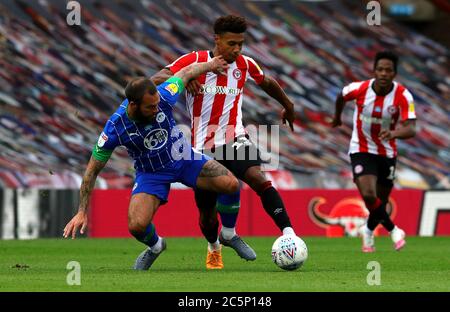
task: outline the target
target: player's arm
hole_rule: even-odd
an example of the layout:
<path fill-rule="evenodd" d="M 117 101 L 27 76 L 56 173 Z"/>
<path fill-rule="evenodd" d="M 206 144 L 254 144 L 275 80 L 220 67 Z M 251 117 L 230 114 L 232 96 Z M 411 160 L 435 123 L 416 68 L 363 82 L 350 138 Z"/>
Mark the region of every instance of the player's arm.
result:
<path fill-rule="evenodd" d="M 187 66 L 175 73 L 174 76 L 180 78 L 185 86 L 192 80 L 196 78 L 202 74 L 208 72 L 213 72 L 216 74 L 223 74 L 229 66 L 222 56 L 218 56 L 211 59 L 210 61 L 202 63 L 194 63 Z"/>
<path fill-rule="evenodd" d="M 356 100 L 360 92 L 360 88 L 364 82 L 358 81 L 360 82 L 353 82 L 345 86 L 342 90 L 338 95 L 335 101 L 335 113 L 331 125 L 333 128 L 342 125 L 341 115 L 345 106 L 346 102 Z"/>
<path fill-rule="evenodd" d="M 164 68 L 152 76 L 151 76 L 150 80 L 151 79 L 155 85 L 160 85 L 174 75 L 170 69 Z"/>
<path fill-rule="evenodd" d="M 335 104 L 335 111 L 334 116 L 331 123 L 331 126 L 334 128 L 339 126 L 343 124 L 342 123 L 341 116 L 346 103 L 346 102 L 342 94 L 343 93 L 339 93 L 336 99 Z"/>
<path fill-rule="evenodd" d="M 98 160 L 93 156 L 91 156 L 85 172 L 83 177 L 80 189 L 80 202 L 78 212 L 65 227 L 63 236 L 66 238 L 70 236 L 74 239 L 79 228 L 81 227 L 80 232 L 83 235 L 88 223 L 88 206 L 92 191 L 95 185 L 96 180 L 98 175 L 104 167 L 106 163 L 102 161 Z"/>
<path fill-rule="evenodd" d="M 289 98 L 281 87 L 276 80 L 271 77 L 266 75 L 263 80 L 259 85 L 267 94 L 279 102 L 284 108 L 282 112 L 282 116 L 283 124 L 286 124 L 286 120 L 287 121 L 292 131 L 294 131 L 293 124 L 295 117 L 294 107 L 293 103 Z"/>
<path fill-rule="evenodd" d="M 414 137 L 416 133 L 416 116 L 414 104 L 414 100 L 412 95 L 409 91 L 405 89 L 401 95 L 399 104 L 400 112 L 401 123 L 399 127 L 393 130 L 386 129 L 382 129 L 379 134 L 379 138 L 383 140 L 400 139 L 406 139 Z"/>
<path fill-rule="evenodd" d="M 159 85 L 167 80 L 174 75 L 172 71 L 168 68 L 164 68 L 150 78 L 155 84 L 155 85 Z M 201 88 L 201 85 L 199 81 L 195 79 L 192 79 L 186 86 L 186 88 L 187 92 L 195 96 L 196 95 L 198 94 Z"/>
<path fill-rule="evenodd" d="M 401 123 L 400 127 L 394 130 L 385 129 L 381 130 L 379 134 L 379 138 L 382 140 L 401 139 L 408 139 L 414 137 L 416 134 L 416 120 L 414 119 L 407 119 Z"/>

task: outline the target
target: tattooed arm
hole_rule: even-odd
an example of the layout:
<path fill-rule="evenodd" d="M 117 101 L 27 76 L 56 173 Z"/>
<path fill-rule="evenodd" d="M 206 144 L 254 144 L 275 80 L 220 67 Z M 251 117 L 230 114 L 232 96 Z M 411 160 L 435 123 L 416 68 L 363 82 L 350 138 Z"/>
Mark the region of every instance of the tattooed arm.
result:
<path fill-rule="evenodd" d="M 197 78 L 200 75 L 207 72 L 213 72 L 216 74 L 223 74 L 229 67 L 229 66 L 222 56 L 217 56 L 212 59 L 208 62 L 200 63 L 195 63 L 187 66 L 177 72 L 174 76 L 182 79 L 185 86 L 193 79 Z"/>
<path fill-rule="evenodd" d="M 90 160 L 87 166 L 82 182 L 80 190 L 80 199 L 79 212 L 87 212 L 90 196 L 93 189 L 95 185 L 96 179 L 101 170 L 103 169 L 106 163 L 97 160 L 91 156 Z"/>
<path fill-rule="evenodd" d="M 81 225 L 80 233 L 83 234 L 88 224 L 88 216 L 87 212 L 90 198 L 92 191 L 95 185 L 96 179 L 101 170 L 105 167 L 106 162 L 102 162 L 98 160 L 91 156 L 90 160 L 87 166 L 82 182 L 80 189 L 80 202 L 78 212 L 66 226 L 64 229 L 64 234 L 62 235 L 66 238 L 71 235 L 73 240 L 75 238 L 77 230 Z"/>

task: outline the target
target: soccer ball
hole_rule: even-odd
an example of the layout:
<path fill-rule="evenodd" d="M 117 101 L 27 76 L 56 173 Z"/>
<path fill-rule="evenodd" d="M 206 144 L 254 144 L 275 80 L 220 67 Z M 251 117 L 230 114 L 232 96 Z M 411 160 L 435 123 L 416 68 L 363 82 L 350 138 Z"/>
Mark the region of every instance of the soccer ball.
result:
<path fill-rule="evenodd" d="M 277 238 L 272 247 L 272 259 L 275 264 L 282 269 L 287 270 L 294 270 L 299 268 L 303 265 L 306 260 L 308 256 L 308 252 L 307 247 L 304 241 L 300 238 L 294 235 L 288 234 L 290 235 L 283 235 Z"/>

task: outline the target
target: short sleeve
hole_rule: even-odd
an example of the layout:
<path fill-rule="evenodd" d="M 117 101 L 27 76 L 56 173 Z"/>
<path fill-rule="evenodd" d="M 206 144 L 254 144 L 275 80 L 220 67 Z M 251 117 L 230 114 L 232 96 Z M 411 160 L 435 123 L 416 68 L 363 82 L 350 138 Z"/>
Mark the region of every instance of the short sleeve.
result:
<path fill-rule="evenodd" d="M 356 99 L 358 95 L 358 92 L 363 82 L 353 82 L 348 85 L 344 87 L 342 91 L 342 95 L 345 101 L 351 101 Z"/>
<path fill-rule="evenodd" d="M 400 112 L 401 120 L 404 121 L 408 119 L 416 119 L 416 117 L 414 101 L 412 94 L 406 89 L 402 92 L 400 102 Z"/>
<path fill-rule="evenodd" d="M 198 53 L 194 51 L 192 52 L 184 55 L 180 57 L 172 63 L 166 66 L 165 68 L 168 69 L 174 74 L 176 73 L 185 67 L 189 65 L 197 62 L 198 58 Z"/>
<path fill-rule="evenodd" d="M 262 83 L 264 79 L 264 73 L 260 67 L 256 62 L 255 60 L 250 57 L 244 56 L 248 66 L 248 69 L 249 75 L 258 85 Z"/>
<path fill-rule="evenodd" d="M 117 131 L 113 122 L 109 120 L 106 125 L 93 148 L 92 155 L 97 161 L 107 162 L 115 148 L 120 145 L 120 142 Z"/>
<path fill-rule="evenodd" d="M 173 76 L 157 87 L 159 93 L 161 98 L 161 103 L 162 105 L 167 104 L 173 107 L 176 103 L 179 95 L 183 92 L 184 88 L 184 85 L 182 79 L 178 77 Z"/>

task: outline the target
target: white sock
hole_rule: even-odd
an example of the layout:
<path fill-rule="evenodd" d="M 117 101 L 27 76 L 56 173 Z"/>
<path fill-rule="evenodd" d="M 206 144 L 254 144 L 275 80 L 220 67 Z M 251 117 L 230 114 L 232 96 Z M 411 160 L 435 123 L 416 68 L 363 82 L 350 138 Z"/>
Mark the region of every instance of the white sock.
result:
<path fill-rule="evenodd" d="M 373 234 L 373 231 L 368 228 L 366 224 L 364 229 L 366 233 L 366 234 L 371 235 Z"/>
<path fill-rule="evenodd" d="M 282 232 L 284 236 L 285 235 L 295 235 L 295 233 L 293 229 L 294 228 L 289 227 L 285 227 L 287 228 L 284 228 Z"/>
<path fill-rule="evenodd" d="M 396 226 L 395 225 L 393 229 L 390 233 L 392 234 L 396 232 L 396 231 L 400 229 Z"/>
<path fill-rule="evenodd" d="M 235 227 L 231 228 L 226 227 L 222 226 L 221 231 L 222 236 L 224 239 L 229 240 L 233 238 L 236 234 Z"/>
<path fill-rule="evenodd" d="M 161 251 L 162 247 L 162 241 L 161 237 L 158 236 L 158 240 L 157 243 L 150 248 L 153 253 L 159 253 Z"/>
<path fill-rule="evenodd" d="M 208 242 L 208 250 L 211 251 L 216 251 L 220 250 L 220 243 L 218 239 L 215 241 L 217 242 L 211 243 Z"/>

